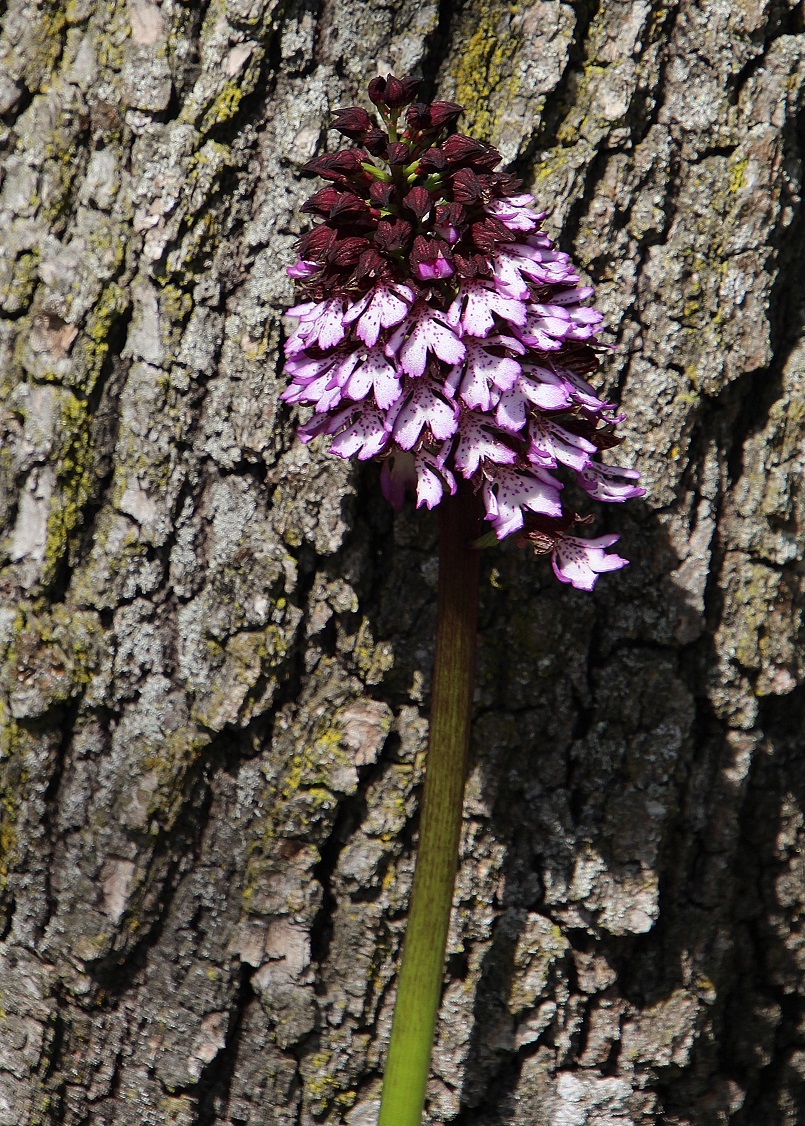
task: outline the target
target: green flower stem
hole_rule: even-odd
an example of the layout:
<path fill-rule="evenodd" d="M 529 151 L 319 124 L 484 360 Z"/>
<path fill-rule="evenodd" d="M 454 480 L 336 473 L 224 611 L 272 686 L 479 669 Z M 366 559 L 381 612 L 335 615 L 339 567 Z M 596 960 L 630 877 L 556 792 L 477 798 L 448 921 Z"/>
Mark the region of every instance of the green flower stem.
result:
<path fill-rule="evenodd" d="M 441 989 L 447 936 L 455 881 L 468 756 L 477 636 L 479 553 L 472 545 L 480 532 L 477 499 L 462 480 L 457 494 L 439 504 L 439 572 L 435 661 L 433 673 L 429 744 L 417 860 L 385 1074 L 378 1126 L 420 1126 Z"/>

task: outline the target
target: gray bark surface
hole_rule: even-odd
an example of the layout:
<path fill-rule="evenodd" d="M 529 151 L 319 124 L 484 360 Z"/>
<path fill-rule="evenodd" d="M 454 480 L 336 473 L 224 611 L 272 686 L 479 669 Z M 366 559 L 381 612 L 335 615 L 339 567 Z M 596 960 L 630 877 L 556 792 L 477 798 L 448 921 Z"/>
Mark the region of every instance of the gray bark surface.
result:
<path fill-rule="evenodd" d="M 548 212 L 547 226 L 596 284 L 613 349 L 600 383 L 629 413 L 622 459 L 643 472 L 649 496 L 606 515 L 632 565 L 587 595 L 558 586 L 545 562 L 509 546 L 485 555 L 473 759 L 428 1121 L 462 1126 L 793 1125 L 805 1122 L 805 761 L 803 749 L 805 242 L 801 200 L 805 58 L 802 6 L 781 0 L 511 2 L 180 0 L 9 0 L 0 35 L 0 430 L 2 604 L 0 608 L 0 1126 L 373 1124 L 413 863 L 426 733 L 436 574 L 434 517 L 421 511 L 394 517 L 379 496 L 375 467 L 357 469 L 294 442 L 292 414 L 278 403 L 281 342 L 299 205 L 311 190 L 299 167 L 327 144 L 329 111 L 355 101 L 375 72 L 424 73 L 433 92 L 467 105 L 466 131 L 496 144 Z"/>

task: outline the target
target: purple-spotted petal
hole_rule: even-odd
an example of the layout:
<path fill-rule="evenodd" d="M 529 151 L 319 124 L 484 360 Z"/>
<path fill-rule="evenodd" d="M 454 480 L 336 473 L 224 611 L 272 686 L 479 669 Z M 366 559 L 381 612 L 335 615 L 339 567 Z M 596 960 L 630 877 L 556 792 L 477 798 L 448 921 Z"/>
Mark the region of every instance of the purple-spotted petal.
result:
<path fill-rule="evenodd" d="M 403 394 L 389 411 L 386 417 L 386 427 L 392 431 L 395 442 L 404 450 L 412 449 L 426 425 L 437 440 L 444 441 L 455 433 L 457 422 L 457 408 L 445 399 L 429 379 L 414 379 L 409 381 Z"/>
<path fill-rule="evenodd" d="M 441 317 L 439 313 L 420 304 L 392 335 L 386 346 L 386 354 L 391 356 L 399 352 L 401 366 L 408 376 L 421 376 L 425 370 L 428 351 L 432 351 L 438 358 L 450 364 L 456 364 L 464 358 L 466 348 L 452 329 Z"/>
<path fill-rule="evenodd" d="M 496 467 L 492 472 L 487 472 L 483 487 L 483 496 L 487 512 L 486 519 L 491 521 L 499 540 L 523 527 L 523 508 L 554 517 L 561 516 L 561 505 L 559 493 L 563 486 L 543 470 L 538 469 L 522 472 L 504 467 Z"/>
<path fill-rule="evenodd" d="M 446 485 L 451 495 L 456 492 L 456 483 L 453 475 L 437 457 L 423 450 L 417 454 L 415 460 L 417 480 L 417 507 L 424 505 L 431 509 L 441 501 Z"/>
<path fill-rule="evenodd" d="M 519 231 L 532 231 L 544 217 L 544 213 L 536 214 L 531 206 L 534 201 L 532 196 L 525 194 L 505 197 L 491 201 L 486 207 L 486 211 L 502 221 L 509 229 Z"/>
<path fill-rule="evenodd" d="M 511 297 L 484 282 L 470 280 L 463 283 L 456 298 L 448 311 L 448 320 L 452 325 L 460 326 L 463 333 L 471 336 L 487 337 L 495 327 L 494 314 L 516 325 L 524 325 L 526 318 L 526 308 L 522 302 Z"/>
<path fill-rule="evenodd" d="M 559 462 L 581 473 L 590 463 L 590 455 L 597 453 L 597 447 L 590 441 L 569 431 L 557 422 L 538 413 L 532 417 L 529 427 L 530 446 L 528 452 L 528 459 L 536 466 L 553 467 Z"/>
<path fill-rule="evenodd" d="M 613 409 L 613 404 L 602 401 L 595 393 L 588 383 L 579 375 L 555 361 L 550 361 L 550 368 L 565 384 L 572 399 L 587 410 L 594 413 L 598 413 Z"/>
<path fill-rule="evenodd" d="M 289 315 L 298 317 L 301 323 L 286 343 L 285 350 L 288 356 L 316 343 L 325 350 L 339 344 L 346 334 L 343 321 L 344 301 L 340 298 L 335 298 L 328 301 L 319 303 L 307 303 L 296 306 L 289 311 Z"/>
<path fill-rule="evenodd" d="M 361 361 L 352 374 L 344 389 L 348 397 L 357 400 L 365 398 L 371 388 L 374 392 L 374 398 L 379 408 L 386 410 L 398 399 L 401 392 L 401 381 L 400 374 L 379 347 L 374 347 L 361 357 Z"/>
<path fill-rule="evenodd" d="M 468 337 L 465 341 L 467 351 L 465 364 L 460 384 L 460 396 L 464 403 L 473 410 L 489 411 L 492 405 L 492 391 L 507 391 L 514 385 L 520 372 L 520 364 L 512 358 L 497 355 L 487 350 L 481 342 Z M 493 337 L 488 343 L 503 342 L 505 338 Z"/>
<path fill-rule="evenodd" d="M 559 410 L 569 405 L 571 401 L 569 392 L 564 382 L 548 369 L 530 366 L 524 369 L 514 387 L 500 396 L 496 414 L 497 424 L 509 432 L 518 432 L 524 426 L 529 405 L 535 406 L 543 410 Z"/>
<path fill-rule="evenodd" d="M 635 483 L 640 480 L 640 474 L 634 470 L 597 464 L 593 462 L 588 464 L 578 475 L 579 482 L 584 490 L 594 499 L 611 503 L 621 503 L 630 498 L 646 496 L 646 490 Z"/>
<path fill-rule="evenodd" d="M 594 288 L 591 286 L 574 286 L 573 288 L 553 294 L 551 296 L 551 303 L 555 305 L 576 305 L 594 295 Z"/>
<path fill-rule="evenodd" d="M 330 453 L 346 459 L 356 455 L 359 460 L 367 460 L 378 455 L 388 443 L 388 437 L 381 412 L 371 405 L 360 404 L 356 412 L 354 408 L 344 414 L 351 415 L 351 421 L 336 435 L 330 446 Z"/>
<path fill-rule="evenodd" d="M 518 382 L 526 398 L 535 406 L 543 410 L 556 410 L 564 408 L 570 404 L 571 396 L 566 384 L 562 379 L 547 368 L 540 365 L 529 365 L 523 367 L 521 378 Z"/>
<path fill-rule="evenodd" d="M 369 346 L 375 345 L 379 337 L 381 328 L 388 328 L 399 324 L 408 313 L 415 294 L 407 286 L 401 285 L 378 286 L 346 312 L 344 322 L 348 324 L 357 319 L 357 335 Z"/>
<path fill-rule="evenodd" d="M 557 536 L 552 555 L 552 563 L 555 574 L 560 581 L 586 591 L 591 591 L 601 573 L 617 570 L 627 565 L 628 561 L 615 554 L 606 555 L 604 549 L 613 545 L 620 537 L 615 534 L 609 534 L 593 539 L 587 539 L 563 535 Z"/>
<path fill-rule="evenodd" d="M 327 302 L 314 302 L 310 301 L 298 304 L 290 308 L 287 312 L 288 316 L 297 318 L 301 321 L 315 321 L 324 309 Z"/>
<path fill-rule="evenodd" d="M 494 436 L 487 419 L 482 414 L 472 411 L 462 411 L 460 415 L 453 454 L 453 461 L 456 467 L 465 478 L 470 478 L 476 473 L 482 460 L 502 465 L 512 465 L 516 459 L 515 452 Z"/>

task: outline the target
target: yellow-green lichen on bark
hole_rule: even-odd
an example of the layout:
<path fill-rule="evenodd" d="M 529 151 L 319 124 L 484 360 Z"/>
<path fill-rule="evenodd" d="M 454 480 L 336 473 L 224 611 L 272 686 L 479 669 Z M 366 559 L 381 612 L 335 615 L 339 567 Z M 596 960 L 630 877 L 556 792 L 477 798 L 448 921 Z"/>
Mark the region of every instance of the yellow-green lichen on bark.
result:
<path fill-rule="evenodd" d="M 112 281 L 105 287 L 87 319 L 85 331 L 76 343 L 75 352 L 83 360 L 84 372 L 82 387 L 86 394 L 91 394 L 95 387 L 110 349 L 110 337 L 120 319 L 129 310 L 130 298 L 118 282 Z"/>
<path fill-rule="evenodd" d="M 34 249 L 19 254 L 14 261 L 9 271 L 10 277 L 4 286 L 0 287 L 0 307 L 8 313 L 15 314 L 26 308 L 30 303 L 38 278 L 38 270 L 40 255 L 38 250 Z"/>
<path fill-rule="evenodd" d="M 456 87 L 455 100 L 465 108 L 462 127 L 479 138 L 489 140 L 497 138 L 497 121 L 495 113 L 490 107 L 490 99 L 497 95 L 504 99 L 513 95 L 517 88 L 517 77 L 513 70 L 513 62 L 519 46 L 519 35 L 515 29 L 513 19 L 519 5 L 494 0 L 468 10 L 466 31 L 469 39 L 466 49 L 461 52 L 453 70 Z"/>
<path fill-rule="evenodd" d="M 37 91 L 43 89 L 51 79 L 64 46 L 64 34 L 67 24 L 64 7 L 60 0 L 46 0 L 28 11 L 30 22 L 23 40 L 22 57 L 24 61 L 23 77 L 28 90 Z"/>
<path fill-rule="evenodd" d="M 56 459 L 57 490 L 52 500 L 47 522 L 47 539 L 42 581 L 47 586 L 54 580 L 65 557 L 69 552 L 72 534 L 81 523 L 85 507 L 91 495 L 93 484 L 93 459 L 94 451 L 91 436 L 91 418 L 88 402 L 65 389 L 61 394 L 61 407 L 57 431 L 59 447 Z"/>

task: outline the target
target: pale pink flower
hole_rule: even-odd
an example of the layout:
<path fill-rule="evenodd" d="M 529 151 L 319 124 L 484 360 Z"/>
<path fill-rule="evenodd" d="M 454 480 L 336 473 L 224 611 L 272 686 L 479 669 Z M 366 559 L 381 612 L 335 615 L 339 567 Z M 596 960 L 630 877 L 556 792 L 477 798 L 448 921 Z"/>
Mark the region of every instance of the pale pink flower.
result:
<path fill-rule="evenodd" d="M 502 539 L 523 527 L 523 509 L 553 517 L 559 517 L 562 511 L 559 493 L 563 487 L 561 483 L 541 469 L 534 469 L 527 472 L 497 466 L 491 469 L 487 469 L 483 486 L 483 494 L 487 512 L 486 519 L 491 521 L 498 539 Z"/>
<path fill-rule="evenodd" d="M 407 314 L 414 299 L 413 291 L 407 286 L 401 285 L 379 286 L 370 291 L 354 305 L 349 308 L 343 318 L 343 323 L 347 325 L 357 320 L 357 334 L 368 346 L 376 345 L 382 328 L 388 328 L 399 324 Z"/>
<path fill-rule="evenodd" d="M 386 415 L 386 426 L 393 434 L 395 440 L 401 449 L 410 451 L 417 442 L 424 427 L 428 426 L 430 432 L 437 441 L 444 441 L 456 432 L 458 409 L 445 398 L 443 391 L 431 380 L 424 378 L 408 379 L 402 394 Z"/>
<path fill-rule="evenodd" d="M 409 315 L 391 336 L 386 346 L 386 353 L 389 357 L 398 353 L 403 371 L 411 376 L 421 376 L 425 370 L 428 351 L 432 352 L 440 359 L 450 364 L 458 363 L 465 355 L 465 346 L 440 313 L 419 302 Z"/>
<path fill-rule="evenodd" d="M 526 309 L 523 303 L 497 291 L 493 286 L 481 281 L 470 280 L 462 283 L 457 296 L 447 313 L 450 324 L 460 327 L 463 333 L 478 337 L 487 337 L 495 328 L 494 313 L 515 325 L 523 325 L 526 320 Z"/>
<path fill-rule="evenodd" d="M 645 489 L 635 484 L 639 479 L 639 473 L 634 470 L 604 465 L 593 462 L 589 462 L 579 475 L 579 480 L 582 487 L 591 497 L 600 501 L 620 503 L 628 499 L 645 496 Z"/>
<path fill-rule="evenodd" d="M 482 342 L 470 337 L 463 338 L 467 353 L 465 363 L 454 367 L 446 382 L 446 387 L 458 393 L 464 404 L 472 410 L 489 411 L 501 392 L 507 391 L 514 385 L 521 371 L 519 362 L 512 358 L 498 355 L 488 349 L 493 346 L 504 347 L 521 353 L 524 349 L 520 342 L 512 338 L 498 335 Z"/>
<path fill-rule="evenodd" d="M 591 591 L 601 573 L 617 570 L 627 565 L 628 561 L 615 554 L 606 555 L 604 549 L 619 541 L 619 535 L 609 534 L 593 539 L 587 539 L 564 535 L 558 536 L 552 553 L 552 563 L 554 572 L 561 582 L 568 583 L 581 590 Z"/>

